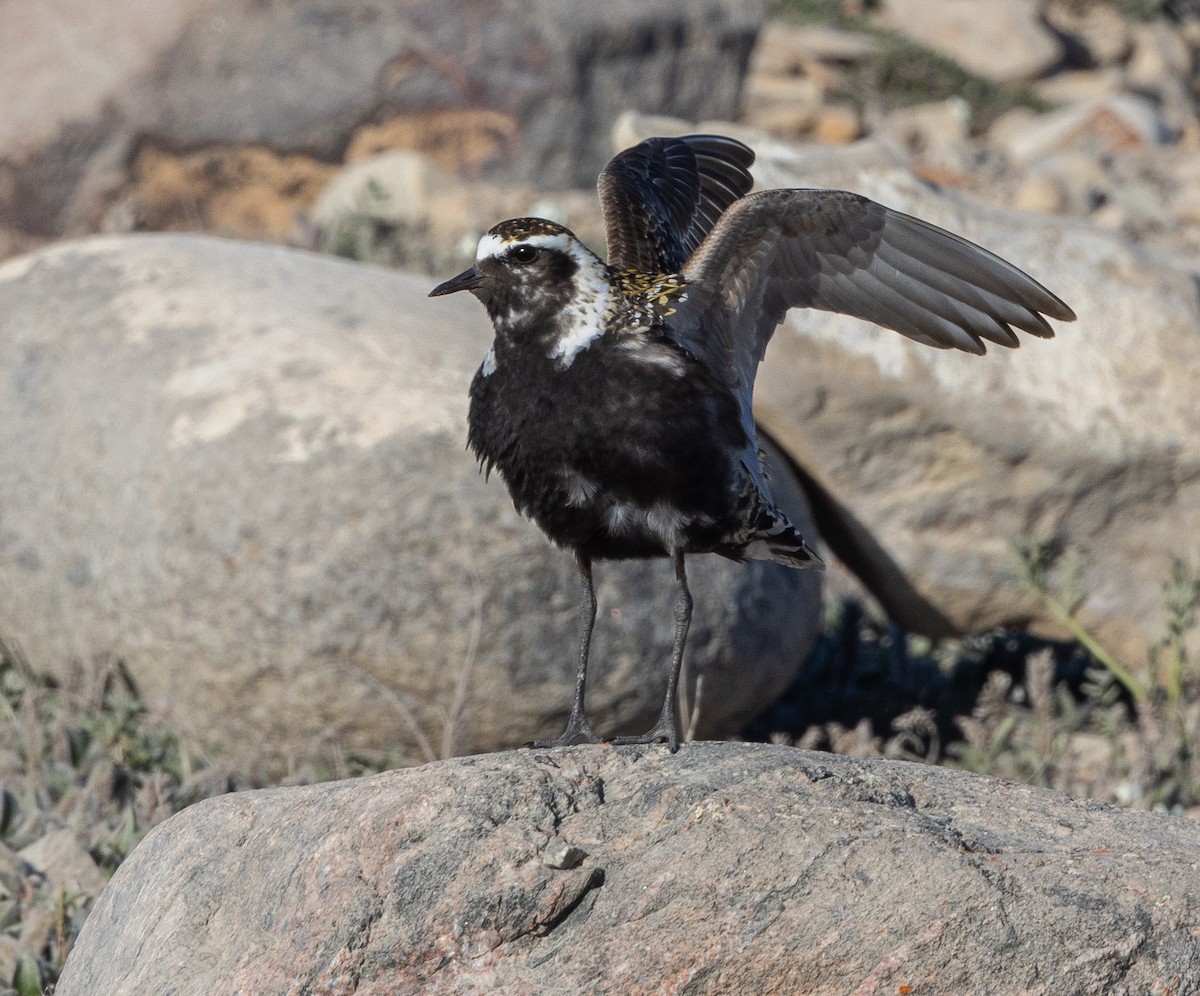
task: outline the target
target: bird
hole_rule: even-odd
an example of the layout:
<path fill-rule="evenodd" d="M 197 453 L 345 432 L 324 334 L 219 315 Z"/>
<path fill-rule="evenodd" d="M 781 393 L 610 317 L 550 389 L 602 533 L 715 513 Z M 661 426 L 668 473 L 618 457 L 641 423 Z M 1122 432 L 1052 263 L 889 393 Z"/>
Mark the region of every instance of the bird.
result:
<path fill-rule="evenodd" d="M 823 561 L 772 499 L 752 412 L 755 374 L 774 331 L 793 307 L 854 315 L 930 346 L 983 354 L 986 342 L 1016 348 L 1016 329 L 1043 339 L 1055 335 L 1047 318 L 1071 322 L 1076 316 L 1062 300 L 1016 266 L 954 234 L 849 191 L 818 189 L 752 189 L 753 149 L 727 136 L 700 134 L 646 139 L 609 160 L 596 184 L 606 233 L 606 261 L 560 224 L 540 218 L 506 219 L 481 236 L 473 266 L 433 288 L 430 297 L 468 291 L 484 305 L 495 337 L 469 387 L 467 440 L 485 475 L 497 471 L 517 508 L 557 546 L 573 552 L 580 582 L 580 624 L 574 693 L 565 729 L 559 737 L 526 745 L 549 749 L 579 743 L 680 745 L 674 705 L 693 608 L 685 561 L 690 554 L 713 553 L 737 561 L 764 559 L 799 569 L 824 569 Z M 657 721 L 645 735 L 600 737 L 592 730 L 585 708 L 587 670 L 598 605 L 593 584 L 594 561 L 669 558 L 675 575 L 674 636 L 665 697 Z"/>

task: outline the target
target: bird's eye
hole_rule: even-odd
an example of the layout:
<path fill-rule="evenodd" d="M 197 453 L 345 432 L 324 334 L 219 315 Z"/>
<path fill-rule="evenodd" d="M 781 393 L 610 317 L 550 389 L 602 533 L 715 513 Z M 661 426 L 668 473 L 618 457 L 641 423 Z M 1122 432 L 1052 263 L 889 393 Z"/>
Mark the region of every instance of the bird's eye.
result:
<path fill-rule="evenodd" d="M 522 264 L 527 264 L 532 262 L 538 257 L 538 250 L 533 246 L 526 244 L 519 244 L 512 247 L 508 252 L 508 257 L 514 262 Z"/>

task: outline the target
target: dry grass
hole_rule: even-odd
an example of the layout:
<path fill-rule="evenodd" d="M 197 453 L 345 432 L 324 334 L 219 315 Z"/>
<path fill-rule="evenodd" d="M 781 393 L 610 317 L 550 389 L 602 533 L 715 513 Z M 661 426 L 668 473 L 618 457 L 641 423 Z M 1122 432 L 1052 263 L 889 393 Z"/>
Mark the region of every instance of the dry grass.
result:
<path fill-rule="evenodd" d="M 745 732 L 749 737 L 862 756 L 921 760 L 1009 778 L 1130 807 L 1200 815 L 1200 666 L 1187 655 L 1187 639 L 1195 630 L 1200 599 L 1200 572 L 1177 561 L 1163 587 L 1164 618 L 1161 638 L 1150 648 L 1148 673 L 1142 673 L 1111 655 L 1075 618 L 1084 597 L 1078 586 L 1078 558 L 1070 550 L 1058 555 L 1048 543 L 1032 541 L 1016 551 L 1028 586 L 1079 639 L 1074 645 L 1035 640 L 1027 634 L 1003 631 L 935 646 L 909 637 L 855 605 L 845 605 L 829 627 L 792 692 Z"/>
<path fill-rule="evenodd" d="M 162 720 L 147 709 L 128 674 L 117 662 L 77 662 L 59 683 L 37 676 L 11 648 L 0 647 L 0 848 L 0 994 L 6 985 L 21 996 L 41 993 L 56 980 L 72 944 L 105 879 L 149 830 L 190 803 L 234 788 L 234 779 L 190 751 Z M 41 869 L 29 859 L 53 839 L 57 858 Z"/>

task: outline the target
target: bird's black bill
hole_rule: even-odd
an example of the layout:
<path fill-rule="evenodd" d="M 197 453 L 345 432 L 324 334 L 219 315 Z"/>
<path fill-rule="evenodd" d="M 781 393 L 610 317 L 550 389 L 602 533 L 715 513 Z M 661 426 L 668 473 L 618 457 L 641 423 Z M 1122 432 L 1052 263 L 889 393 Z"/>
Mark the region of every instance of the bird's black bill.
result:
<path fill-rule="evenodd" d="M 479 271 L 472 267 L 438 285 L 428 293 L 430 297 L 447 295 L 465 290 L 471 290 L 479 286 L 483 278 Z"/>

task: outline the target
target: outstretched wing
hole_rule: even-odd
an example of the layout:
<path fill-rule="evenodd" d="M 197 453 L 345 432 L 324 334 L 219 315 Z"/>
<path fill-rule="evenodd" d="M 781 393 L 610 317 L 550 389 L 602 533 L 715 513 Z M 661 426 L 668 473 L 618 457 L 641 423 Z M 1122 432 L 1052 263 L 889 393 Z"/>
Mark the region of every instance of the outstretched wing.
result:
<path fill-rule="evenodd" d="M 677 273 L 730 205 L 749 191 L 754 181 L 747 170 L 755 158 L 752 150 L 736 140 L 716 135 L 693 135 L 676 138 L 650 138 L 618 154 L 604 167 L 597 184 L 607 233 L 608 262 L 613 266 L 653 273 Z"/>
<path fill-rule="evenodd" d="M 741 199 L 726 212 L 682 270 L 687 278 L 717 295 L 716 310 L 707 321 L 711 339 L 690 344 L 739 385 L 750 385 L 771 336 L 790 308 L 806 307 L 857 316 L 931 346 L 985 353 L 984 339 L 1010 348 L 1020 345 L 1013 328 L 1047 339 L 1055 333 L 1042 315 L 1064 321 L 1075 320 L 1073 310 L 1039 283 L 1005 260 L 945 230 L 846 191 L 780 189 L 761 192 Z"/>

